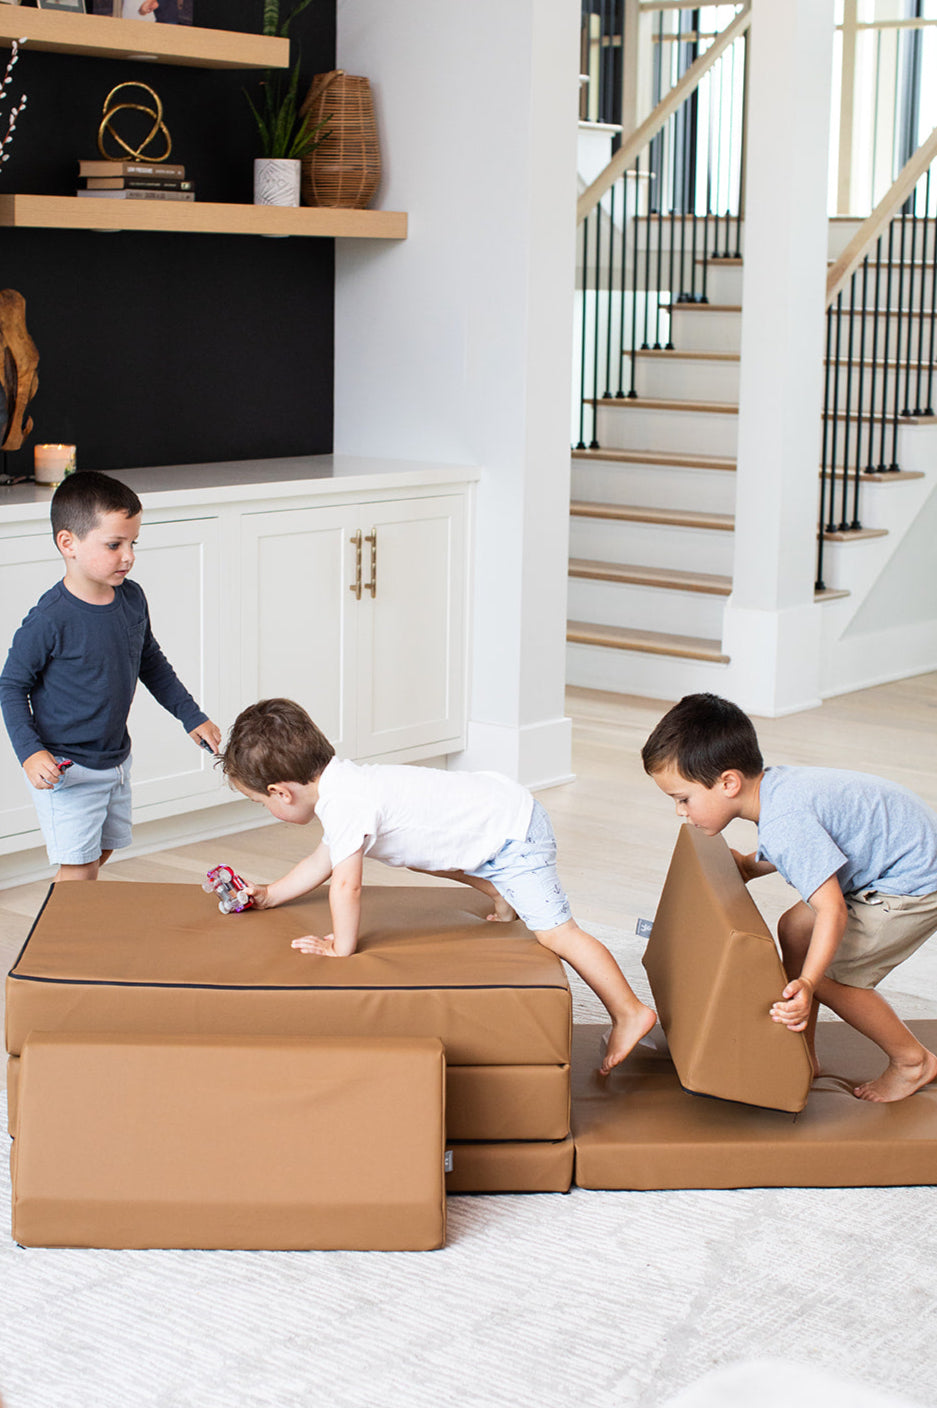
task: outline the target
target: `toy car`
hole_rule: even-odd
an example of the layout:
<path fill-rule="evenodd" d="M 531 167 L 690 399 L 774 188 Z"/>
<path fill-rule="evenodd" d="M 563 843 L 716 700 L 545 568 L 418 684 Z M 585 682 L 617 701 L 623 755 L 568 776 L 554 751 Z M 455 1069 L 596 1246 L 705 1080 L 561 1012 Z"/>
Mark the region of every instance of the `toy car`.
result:
<path fill-rule="evenodd" d="M 219 896 L 219 908 L 224 914 L 239 913 L 253 906 L 253 898 L 247 891 L 246 882 L 227 865 L 219 865 L 210 870 L 202 887 L 208 894 L 213 892 Z"/>

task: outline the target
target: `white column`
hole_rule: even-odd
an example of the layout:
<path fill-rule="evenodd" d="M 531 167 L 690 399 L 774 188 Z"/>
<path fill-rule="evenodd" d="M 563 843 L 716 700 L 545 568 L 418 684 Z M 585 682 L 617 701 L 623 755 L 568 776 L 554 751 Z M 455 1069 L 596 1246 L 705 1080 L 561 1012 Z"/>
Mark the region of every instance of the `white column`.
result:
<path fill-rule="evenodd" d="M 409 239 L 400 245 L 336 242 L 334 451 L 484 466 L 477 502 L 469 744 L 460 766 L 498 768 L 535 786 L 570 774 L 570 728 L 564 709 L 571 335 L 573 301 L 579 8 L 575 0 L 475 0 L 467 7 L 432 0 L 338 0 L 338 65 L 373 79 L 385 172 L 376 204 L 410 212 Z"/>
<path fill-rule="evenodd" d="M 748 711 L 773 716 L 818 704 L 819 608 L 813 605 L 823 376 L 830 92 L 834 0 L 752 0 L 746 165 L 743 299 L 734 584 L 726 615 L 724 647 L 732 658 L 733 695 Z"/>

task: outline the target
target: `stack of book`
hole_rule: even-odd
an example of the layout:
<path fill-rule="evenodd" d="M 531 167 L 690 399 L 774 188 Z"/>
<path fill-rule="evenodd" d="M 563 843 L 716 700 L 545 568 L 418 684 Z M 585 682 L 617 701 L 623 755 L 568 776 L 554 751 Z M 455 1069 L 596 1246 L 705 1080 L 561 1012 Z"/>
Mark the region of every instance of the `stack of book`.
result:
<path fill-rule="evenodd" d="M 75 193 L 81 197 L 99 197 L 113 199 L 147 199 L 193 201 L 195 197 L 194 182 L 185 179 L 185 167 L 179 164 L 153 163 L 104 159 L 100 160 L 82 160 L 79 164 L 79 175 L 85 185 Z"/>

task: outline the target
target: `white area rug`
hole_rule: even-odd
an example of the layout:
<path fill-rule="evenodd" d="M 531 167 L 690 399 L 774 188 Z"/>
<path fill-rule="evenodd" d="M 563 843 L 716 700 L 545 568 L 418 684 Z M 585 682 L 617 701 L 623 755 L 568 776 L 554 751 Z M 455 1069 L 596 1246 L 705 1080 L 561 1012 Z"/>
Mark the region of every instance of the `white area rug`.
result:
<path fill-rule="evenodd" d="M 131 1252 L 22 1249 L 0 1237 L 0 1397 L 7 1408 L 411 1408 L 659 1408 L 712 1371 L 753 1359 L 798 1360 L 832 1375 L 850 1404 L 848 1381 L 925 1406 L 937 1402 L 937 1225 L 934 1188 L 696 1191 L 451 1198 L 448 1248 L 430 1254 Z M 640 940 L 597 929 L 643 996 Z M 576 984 L 576 1020 L 602 1020 L 602 1009 Z M 4 1226 L 9 1227 L 9 1180 L 5 1159 L 0 1164 Z M 933 1003 L 897 1005 L 906 1016 L 934 1015 Z M 794 1391 L 784 1401 L 807 1408 Z"/>

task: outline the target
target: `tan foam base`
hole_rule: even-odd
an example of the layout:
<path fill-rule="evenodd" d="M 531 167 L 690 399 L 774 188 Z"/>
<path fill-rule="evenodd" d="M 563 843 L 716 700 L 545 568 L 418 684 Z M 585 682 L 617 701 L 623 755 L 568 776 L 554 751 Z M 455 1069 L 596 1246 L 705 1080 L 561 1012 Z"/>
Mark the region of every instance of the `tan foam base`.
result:
<path fill-rule="evenodd" d="M 572 1083 L 577 1186 L 589 1189 L 665 1189 L 804 1186 L 816 1187 L 937 1184 L 937 1086 L 933 1085 L 900 1102 L 874 1105 L 851 1094 L 853 1086 L 880 1073 L 885 1061 L 878 1048 L 840 1021 L 818 1024 L 817 1048 L 823 1074 L 814 1082 L 802 1113 L 794 1114 L 690 1094 L 681 1087 L 669 1056 L 639 1048 L 605 1080 L 595 1074 L 602 1055 L 602 1026 L 574 1027 Z M 928 1048 L 937 1048 L 937 1021 L 908 1023 Z"/>
<path fill-rule="evenodd" d="M 563 1140 L 544 1142 L 447 1143 L 447 1151 L 452 1153 L 453 1168 L 446 1175 L 446 1189 L 448 1193 L 503 1193 L 568 1192 L 572 1182 L 574 1153 L 573 1139 L 569 1137 Z"/>
<path fill-rule="evenodd" d="M 294 1038 L 157 1037 L 36 1033 L 27 1040 L 21 1061 L 19 1110 L 12 1156 L 12 1234 L 21 1245 L 113 1248 L 428 1250 L 445 1243 L 444 1148 L 444 1051 L 438 1039 L 306 1040 Z"/>

